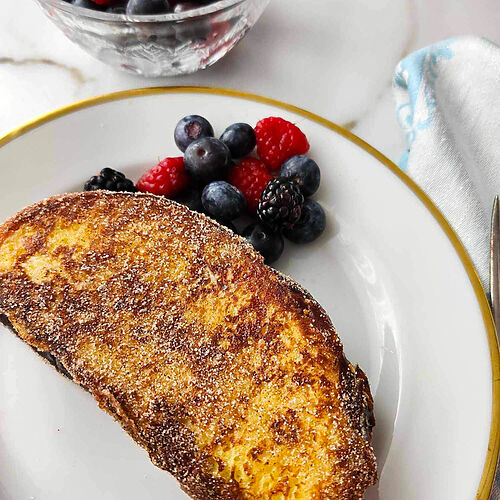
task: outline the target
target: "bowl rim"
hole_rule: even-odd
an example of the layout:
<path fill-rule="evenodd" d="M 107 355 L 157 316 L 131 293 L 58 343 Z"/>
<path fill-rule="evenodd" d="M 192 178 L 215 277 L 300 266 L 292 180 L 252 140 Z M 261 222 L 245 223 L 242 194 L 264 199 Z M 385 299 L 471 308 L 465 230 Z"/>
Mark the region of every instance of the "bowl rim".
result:
<path fill-rule="evenodd" d="M 78 6 L 75 6 L 63 0 L 35 0 L 40 4 L 45 4 L 66 12 L 72 14 L 93 19 L 114 22 L 159 22 L 180 21 L 189 20 L 224 11 L 240 4 L 243 4 L 251 0 L 217 0 L 213 3 L 193 9 L 178 13 L 172 13 L 149 15 L 133 15 L 109 13 L 100 11 L 93 10 Z"/>

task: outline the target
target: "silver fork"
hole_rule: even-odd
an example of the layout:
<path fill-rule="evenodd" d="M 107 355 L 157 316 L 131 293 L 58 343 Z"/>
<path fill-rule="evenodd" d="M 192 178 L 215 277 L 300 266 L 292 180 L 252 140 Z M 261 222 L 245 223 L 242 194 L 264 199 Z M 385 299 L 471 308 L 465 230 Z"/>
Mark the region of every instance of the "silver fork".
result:
<path fill-rule="evenodd" d="M 500 277 L 499 273 L 500 269 L 500 217 L 499 196 L 496 196 L 494 200 L 491 223 L 490 250 L 490 298 L 493 316 L 497 332 L 500 327 Z M 500 472 L 499 463 L 497 463 L 496 471 L 489 500 L 500 500 Z"/>
<path fill-rule="evenodd" d="M 496 196 L 494 201 L 492 214 L 491 225 L 490 250 L 490 297 L 494 321 L 497 328 L 500 328 L 500 278 L 499 273 L 500 265 L 500 224 L 499 201 L 499 196 Z"/>

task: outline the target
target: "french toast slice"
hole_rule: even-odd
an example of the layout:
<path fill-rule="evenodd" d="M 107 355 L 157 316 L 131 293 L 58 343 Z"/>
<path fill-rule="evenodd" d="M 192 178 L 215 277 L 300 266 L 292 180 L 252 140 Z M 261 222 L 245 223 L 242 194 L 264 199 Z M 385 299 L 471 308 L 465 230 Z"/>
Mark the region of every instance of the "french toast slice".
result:
<path fill-rule="evenodd" d="M 370 443 L 373 424 L 373 401 L 365 374 L 346 360 L 342 345 L 328 316 L 315 300 L 296 283 L 267 266 L 247 242 L 210 219 L 166 199 L 151 195 L 98 191 L 55 196 L 25 209 L 0 226 L 0 309 L 5 323 L 25 342 L 94 396 L 100 407 L 113 416 L 137 443 L 147 450 L 154 464 L 175 476 L 186 493 L 194 499 L 361 500 L 367 487 L 376 482 L 376 460 Z"/>

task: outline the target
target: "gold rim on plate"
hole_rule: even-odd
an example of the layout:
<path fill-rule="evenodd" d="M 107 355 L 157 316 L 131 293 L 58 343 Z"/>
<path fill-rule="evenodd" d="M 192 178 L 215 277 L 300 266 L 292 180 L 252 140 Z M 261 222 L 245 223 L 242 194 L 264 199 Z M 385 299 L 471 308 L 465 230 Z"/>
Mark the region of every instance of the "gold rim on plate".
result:
<path fill-rule="evenodd" d="M 475 500 L 488 500 L 492 488 L 500 446 L 500 357 L 496 331 L 487 297 L 468 253 L 449 223 L 424 191 L 394 163 L 362 139 L 340 126 L 318 115 L 295 106 L 270 98 L 250 93 L 220 88 L 185 86 L 172 86 L 135 89 L 107 94 L 77 102 L 41 116 L 15 129 L 0 139 L 0 148 L 22 135 L 48 122 L 82 109 L 109 102 L 134 97 L 159 94 L 182 93 L 210 94 L 244 99 L 274 106 L 304 117 L 337 133 L 358 146 L 374 157 L 402 181 L 421 201 L 439 224 L 456 251 L 466 271 L 478 301 L 487 333 L 492 369 L 492 416 L 487 454 L 480 483 Z"/>

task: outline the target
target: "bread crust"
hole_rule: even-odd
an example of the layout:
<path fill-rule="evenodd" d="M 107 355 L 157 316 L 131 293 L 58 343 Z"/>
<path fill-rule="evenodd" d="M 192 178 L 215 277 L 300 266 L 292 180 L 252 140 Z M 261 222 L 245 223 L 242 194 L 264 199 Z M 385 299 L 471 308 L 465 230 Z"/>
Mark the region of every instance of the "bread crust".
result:
<path fill-rule="evenodd" d="M 59 370 L 89 391 L 104 410 L 113 416 L 137 443 L 146 449 L 155 465 L 172 473 L 192 499 L 361 499 L 367 487 L 376 482 L 376 461 L 370 442 L 374 423 L 372 398 L 365 373 L 344 357 L 342 345 L 327 314 L 305 289 L 264 263 L 247 242 L 211 219 L 163 198 L 151 195 L 99 191 L 56 196 L 24 209 L 0 226 L 0 307 L 4 323 Z"/>

